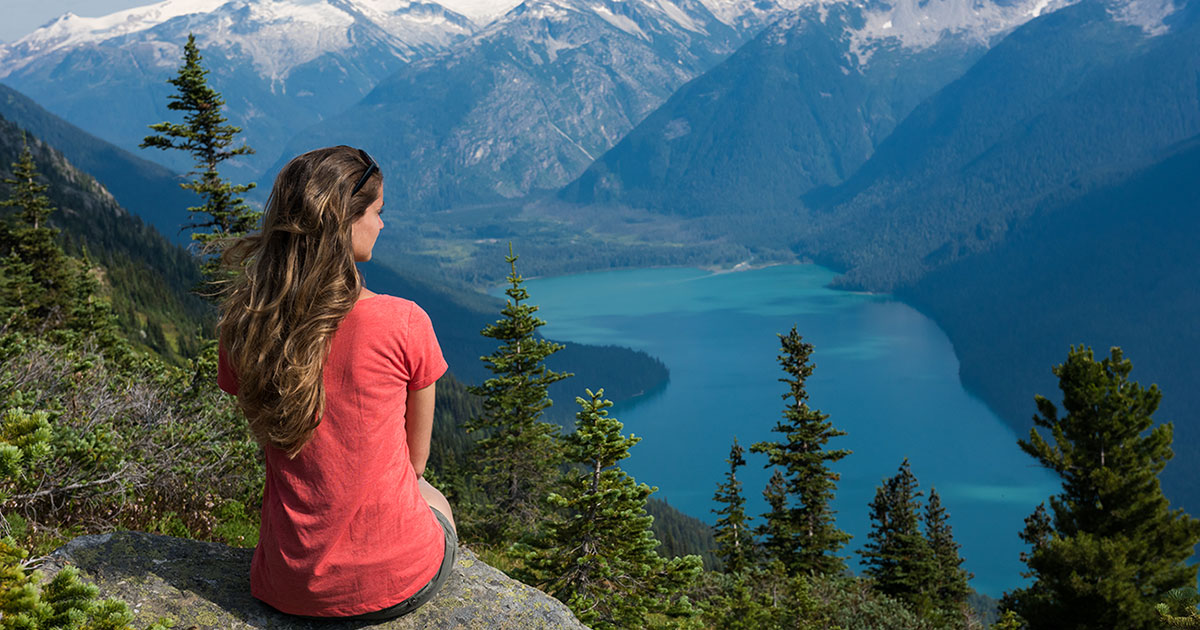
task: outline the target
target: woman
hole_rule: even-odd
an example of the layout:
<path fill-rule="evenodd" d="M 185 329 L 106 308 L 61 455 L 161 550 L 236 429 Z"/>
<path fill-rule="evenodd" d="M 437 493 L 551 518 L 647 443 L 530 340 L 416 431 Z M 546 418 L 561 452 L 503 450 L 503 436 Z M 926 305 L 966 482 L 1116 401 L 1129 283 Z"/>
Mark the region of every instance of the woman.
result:
<path fill-rule="evenodd" d="M 365 290 L 355 264 L 369 260 L 382 226 L 383 190 L 380 169 L 364 151 L 340 146 L 309 152 L 290 161 L 278 175 L 266 207 L 261 232 L 232 242 L 222 257 L 222 264 L 238 273 L 222 288 L 218 328 L 220 343 L 218 381 L 221 388 L 235 396 L 265 454 L 266 470 L 259 541 L 251 567 L 251 594 L 282 612 L 309 617 L 383 620 L 410 612 L 433 596 L 451 572 L 457 540 L 448 501 L 422 478 L 432 436 L 435 382 L 447 369 L 428 317 L 414 302 Z"/>

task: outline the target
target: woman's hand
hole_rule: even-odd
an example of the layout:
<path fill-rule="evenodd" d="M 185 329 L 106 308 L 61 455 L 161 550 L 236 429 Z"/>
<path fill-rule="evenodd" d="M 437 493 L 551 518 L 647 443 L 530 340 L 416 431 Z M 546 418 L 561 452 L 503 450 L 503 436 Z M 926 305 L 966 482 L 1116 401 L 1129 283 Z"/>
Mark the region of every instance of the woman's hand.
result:
<path fill-rule="evenodd" d="M 436 382 L 422 389 L 408 391 L 405 416 L 406 424 L 406 438 L 412 464 L 414 471 L 418 477 L 422 477 L 429 457 L 435 404 L 435 390 Z"/>

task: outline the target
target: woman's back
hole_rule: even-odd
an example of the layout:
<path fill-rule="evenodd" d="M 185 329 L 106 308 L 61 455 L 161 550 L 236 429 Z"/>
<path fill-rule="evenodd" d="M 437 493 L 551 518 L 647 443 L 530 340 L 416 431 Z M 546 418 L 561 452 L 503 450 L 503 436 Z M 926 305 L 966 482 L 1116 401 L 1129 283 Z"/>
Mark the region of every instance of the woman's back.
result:
<path fill-rule="evenodd" d="M 280 448 L 266 447 L 266 473 L 259 544 L 254 557 L 251 579 L 252 595 L 284 612 L 314 616 L 349 616 L 381 610 L 408 598 L 436 575 L 443 558 L 443 530 L 419 491 L 406 440 L 405 419 L 407 392 L 426 388 L 447 370 L 428 317 L 414 302 L 382 294 L 359 300 L 336 328 L 324 367 L 325 411 L 310 441 L 290 460 Z M 238 382 L 228 359 L 222 352 L 218 376 L 220 387 L 236 395 Z"/>

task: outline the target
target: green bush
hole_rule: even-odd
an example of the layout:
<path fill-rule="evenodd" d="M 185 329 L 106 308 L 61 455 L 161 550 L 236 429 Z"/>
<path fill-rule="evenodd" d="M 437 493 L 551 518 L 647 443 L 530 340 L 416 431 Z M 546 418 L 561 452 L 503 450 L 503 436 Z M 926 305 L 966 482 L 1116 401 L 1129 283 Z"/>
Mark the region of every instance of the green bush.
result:
<path fill-rule="evenodd" d="M 42 547 L 60 542 L 69 533 L 127 528 L 251 546 L 257 540 L 257 510 L 263 472 L 259 449 L 250 436 L 233 400 L 215 388 L 215 348 L 213 343 L 182 369 L 142 355 L 113 361 L 90 341 L 63 344 L 13 333 L 0 339 L 0 501 L 7 521 L 18 515 L 24 524 L 24 541 Z"/>

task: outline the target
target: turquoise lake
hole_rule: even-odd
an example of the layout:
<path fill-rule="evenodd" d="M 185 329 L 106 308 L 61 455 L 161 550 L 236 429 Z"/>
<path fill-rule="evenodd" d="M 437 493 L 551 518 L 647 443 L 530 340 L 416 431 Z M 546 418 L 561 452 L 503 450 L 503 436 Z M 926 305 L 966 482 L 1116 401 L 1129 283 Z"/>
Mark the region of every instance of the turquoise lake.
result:
<path fill-rule="evenodd" d="M 726 461 L 734 436 L 746 449 L 747 466 L 739 471 L 750 514 L 758 515 L 766 508 L 760 494 L 769 476 L 764 456 L 748 453 L 750 443 L 777 438 L 772 430 L 783 408 L 778 336 L 795 325 L 805 341 L 814 345 L 815 371 L 808 384 L 810 406 L 829 414 L 834 426 L 848 434 L 827 445 L 854 451 L 833 468 L 841 475 L 835 502 L 840 527 L 855 537 L 844 553 L 852 569 L 859 570 L 857 553 L 869 530 L 868 505 L 883 478 L 894 475 L 905 456 L 926 493 L 932 485 L 941 495 L 975 589 L 996 597 L 1022 583 L 1018 531 L 1037 504 L 1059 489 L 1058 480 L 1018 449 L 1015 433 L 960 385 L 954 348 L 936 324 L 912 308 L 887 296 L 829 290 L 833 272 L 811 264 L 722 273 L 674 268 L 604 272 L 529 280 L 526 285 L 546 324 L 543 333 L 554 340 L 621 345 L 643 350 L 667 363 L 671 380 L 664 389 L 612 408 L 612 415 L 624 422 L 625 431 L 643 438 L 622 466 L 637 479 L 660 488 L 656 496 L 711 524 L 714 520 L 712 495 L 728 469 Z M 578 382 L 579 391 L 605 385 Z"/>

